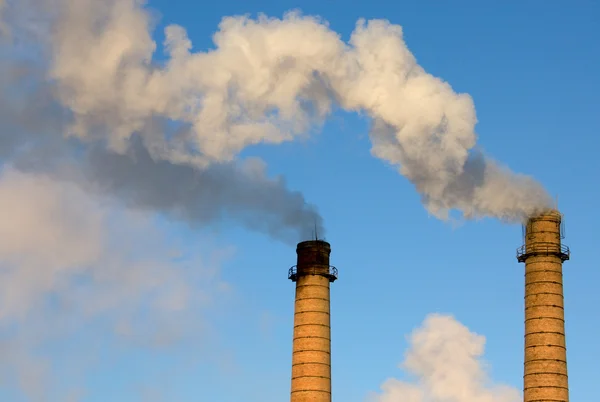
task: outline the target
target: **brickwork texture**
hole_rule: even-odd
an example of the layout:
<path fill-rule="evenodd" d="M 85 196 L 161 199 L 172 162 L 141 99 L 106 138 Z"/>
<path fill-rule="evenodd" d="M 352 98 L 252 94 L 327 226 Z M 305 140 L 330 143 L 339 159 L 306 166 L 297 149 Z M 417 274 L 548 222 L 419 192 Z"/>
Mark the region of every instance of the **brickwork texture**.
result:
<path fill-rule="evenodd" d="M 326 276 L 329 272 L 329 258 L 330 248 L 328 243 L 319 241 L 299 243 L 297 251 L 298 257 L 294 321 L 291 390 L 291 402 L 331 402 L 331 342 L 330 319 L 330 279 Z"/>
<path fill-rule="evenodd" d="M 525 261 L 525 338 L 524 369 L 524 402 L 569 402 L 565 333 L 562 265 L 566 255 L 561 247 L 561 237 L 560 233 L 561 215 L 555 211 L 551 211 L 529 219 L 526 228 L 525 247 L 522 261 Z"/>

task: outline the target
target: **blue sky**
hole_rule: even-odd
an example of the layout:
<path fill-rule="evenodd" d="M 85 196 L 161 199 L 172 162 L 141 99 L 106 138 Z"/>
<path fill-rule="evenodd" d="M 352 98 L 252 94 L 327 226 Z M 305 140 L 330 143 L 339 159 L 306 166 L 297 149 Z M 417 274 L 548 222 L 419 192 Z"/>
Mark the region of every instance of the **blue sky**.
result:
<path fill-rule="evenodd" d="M 474 1 L 447 2 L 437 1 L 372 1 L 355 4 L 333 0 L 296 2 L 282 1 L 221 1 L 207 4 L 182 0 L 149 0 L 149 5 L 161 17 L 155 40 L 162 42 L 162 26 L 176 22 L 186 28 L 197 52 L 212 48 L 211 37 L 223 16 L 262 12 L 276 18 L 295 8 L 327 20 L 331 28 L 347 40 L 358 18 L 383 18 L 402 26 L 408 47 L 427 71 L 448 81 L 455 91 L 471 94 L 477 109 L 479 144 L 490 155 L 516 171 L 535 176 L 559 201 L 559 208 L 565 215 L 567 244 L 572 249 L 572 260 L 565 264 L 566 325 L 571 399 L 592 401 L 597 370 L 600 294 L 595 290 L 600 277 L 592 258 L 597 241 L 592 230 L 600 221 L 594 212 L 600 167 L 597 155 L 600 99 L 599 5 L 592 1 L 554 2 L 508 2 L 496 6 Z M 389 377 L 407 379 L 398 366 L 408 345 L 406 337 L 431 313 L 447 313 L 487 340 L 485 357 L 494 381 L 521 388 L 523 360 L 523 265 L 516 262 L 515 249 L 521 245 L 521 227 L 486 219 L 454 226 L 428 215 L 412 185 L 389 166 L 370 155 L 369 121 L 354 114 L 336 111 L 318 134 L 307 140 L 245 149 L 243 156 L 263 157 L 271 175 L 284 175 L 289 187 L 303 192 L 324 216 L 334 264 L 339 270 L 339 280 L 332 285 L 332 356 L 334 401 L 359 402 Z M 180 265 L 197 257 L 219 267 L 220 280 L 228 285 L 217 299 L 185 318 L 204 322 L 191 337 L 163 348 L 148 348 L 104 332 L 90 336 L 106 327 L 99 319 L 51 343 L 48 351 L 57 380 L 48 401 L 66 401 L 63 391 L 77 383 L 85 401 L 168 401 L 277 402 L 289 399 L 294 285 L 287 277 L 287 269 L 295 263 L 295 248 L 228 223 L 194 230 L 158 217 L 159 234 L 184 251 Z M 84 373 L 79 373 L 74 362 L 90 348 L 97 352 Z M 0 398 L 17 402 L 25 399 L 14 388 L 0 383 Z"/>

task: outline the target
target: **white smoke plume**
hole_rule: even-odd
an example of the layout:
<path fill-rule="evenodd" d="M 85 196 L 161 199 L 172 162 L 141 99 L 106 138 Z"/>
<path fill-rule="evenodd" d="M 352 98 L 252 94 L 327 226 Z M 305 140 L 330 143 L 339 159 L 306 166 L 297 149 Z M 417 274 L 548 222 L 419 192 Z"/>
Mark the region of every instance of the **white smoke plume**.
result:
<path fill-rule="evenodd" d="M 401 366 L 405 371 L 414 377 L 416 381 L 408 382 L 390 378 L 382 384 L 380 393 L 372 395 L 369 399 L 370 402 L 519 402 L 523 398 L 518 390 L 508 386 L 493 384 L 490 380 L 484 363 L 481 359 L 484 351 L 485 338 L 471 331 L 451 316 L 436 314 L 430 314 L 420 327 L 413 332 L 409 340 L 409 349 Z"/>
<path fill-rule="evenodd" d="M 195 53 L 183 27 L 175 25 L 166 26 L 164 48 L 168 57 L 159 63 L 155 58 L 158 46 L 153 40 L 150 14 L 140 1 L 48 0 L 23 0 L 29 14 L 36 10 L 50 10 L 36 21 L 46 21 L 49 29 L 41 39 L 48 66 L 45 77 L 56 85 L 54 94 L 71 116 L 67 134 L 85 141 L 100 141 L 115 153 L 126 154 L 136 136 L 141 136 L 145 147 L 153 159 L 203 169 L 215 164 L 232 162 L 243 149 L 257 143 L 276 144 L 293 139 L 317 128 L 336 105 L 348 110 L 367 114 L 373 121 L 371 133 L 373 155 L 397 166 L 400 172 L 414 184 L 429 212 L 442 219 L 448 218 L 449 210 L 458 209 L 467 218 L 489 216 L 508 221 L 518 221 L 550 205 L 550 199 L 542 187 L 530 177 L 516 174 L 476 151 L 475 109 L 470 95 L 455 93 L 449 84 L 423 70 L 405 44 L 401 27 L 382 20 L 359 21 L 347 44 L 319 18 L 290 13 L 282 19 L 261 16 L 255 20 L 244 16 L 224 18 L 214 36 L 215 49 Z M 158 120 L 167 123 L 168 130 L 148 131 L 149 124 Z M 304 220 L 311 211 L 296 211 Z"/>
<path fill-rule="evenodd" d="M 172 136 L 171 145 L 178 141 L 178 136 L 188 136 L 190 131 L 189 127 L 154 116 L 148 117 L 141 128 L 129 137 L 127 147 L 116 153 L 106 146 L 112 134 L 104 132 L 96 138 L 75 139 L 68 136 L 68 128 L 73 112 L 66 109 L 58 101 L 58 87 L 48 77 L 47 58 L 40 58 L 36 52 L 44 53 L 46 44 L 39 32 L 44 20 L 38 16 L 42 22 L 31 29 L 25 24 L 13 29 L 26 39 L 35 39 L 26 50 L 16 46 L 7 50 L 11 56 L 8 63 L 0 65 L 0 118 L 4 121 L 0 135 L 0 157 L 20 170 L 31 172 L 42 171 L 55 177 L 76 182 L 88 191 L 117 196 L 134 208 L 155 210 L 186 222 L 193 226 L 208 224 L 226 219 L 232 219 L 252 229 L 264 232 L 278 239 L 291 243 L 310 237 L 315 227 L 323 234 L 322 220 L 315 207 L 307 203 L 301 193 L 289 190 L 282 177 L 269 177 L 264 163 L 256 158 L 217 161 L 203 166 L 173 162 L 157 155 L 158 149 L 153 144 L 156 139 Z M 34 9 L 31 3 L 27 10 L 10 10 L 21 20 L 27 21 L 34 17 L 24 15 Z M 94 129 L 90 128 L 89 135 L 93 135 Z"/>

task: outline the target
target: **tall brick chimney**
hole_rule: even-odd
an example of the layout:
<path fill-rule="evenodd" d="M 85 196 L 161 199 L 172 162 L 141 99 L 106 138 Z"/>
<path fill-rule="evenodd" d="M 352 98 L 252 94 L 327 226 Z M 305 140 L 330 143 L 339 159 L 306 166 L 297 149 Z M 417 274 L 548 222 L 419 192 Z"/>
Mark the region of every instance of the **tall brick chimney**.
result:
<path fill-rule="evenodd" d="M 552 210 L 529 219 L 524 229 L 525 244 L 517 252 L 517 261 L 525 263 L 525 343 L 524 366 L 524 402 L 569 402 L 565 335 L 562 263 L 570 258 L 569 248 L 561 244 L 561 224 L 562 216 L 558 211 Z"/>
<path fill-rule="evenodd" d="M 289 269 L 289 278 L 296 283 L 291 388 L 291 402 L 331 402 L 331 343 L 330 320 L 330 283 L 337 279 L 337 270 L 329 265 L 329 261 L 331 250 L 329 243 L 319 240 L 301 242 L 297 246 L 297 265 Z"/>

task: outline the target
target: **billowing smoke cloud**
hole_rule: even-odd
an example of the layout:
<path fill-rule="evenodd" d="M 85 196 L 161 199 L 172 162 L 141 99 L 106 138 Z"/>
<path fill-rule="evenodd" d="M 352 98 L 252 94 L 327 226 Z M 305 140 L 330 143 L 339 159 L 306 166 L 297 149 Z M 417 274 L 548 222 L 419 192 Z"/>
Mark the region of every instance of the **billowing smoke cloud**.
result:
<path fill-rule="evenodd" d="M 412 332 L 409 342 L 409 348 L 401 367 L 416 379 L 412 382 L 406 382 L 395 379 L 388 379 L 381 387 L 381 393 L 372 395 L 369 399 L 370 402 L 517 402 L 522 400 L 519 390 L 506 386 L 492 384 L 485 369 L 485 365 L 481 358 L 484 352 L 485 338 L 472 332 L 452 317 L 447 315 L 432 314 L 427 317 L 421 327 Z"/>
<path fill-rule="evenodd" d="M 213 164 L 200 170 L 153 158 L 139 141 L 133 141 L 128 150 L 126 157 L 107 151 L 103 148 L 93 148 L 89 154 L 83 179 L 96 184 L 96 189 L 116 195 L 134 206 L 168 212 L 173 217 L 195 225 L 206 224 L 228 217 L 242 223 L 250 228 L 290 242 L 297 242 L 300 236 L 308 237 L 315 226 L 322 227 L 322 220 L 312 207 L 306 204 L 301 193 L 288 191 L 282 178 L 267 180 L 266 165 L 259 159 L 248 159 L 240 164 L 225 163 Z"/>
<path fill-rule="evenodd" d="M 268 177 L 265 164 L 255 157 L 242 160 L 224 160 L 202 165 L 177 162 L 162 157 L 161 146 L 156 146 L 156 139 L 172 137 L 165 150 L 177 142 L 179 137 L 191 135 L 190 128 L 183 124 L 153 116 L 147 118 L 134 134 L 127 138 L 127 146 L 116 153 L 110 144 L 112 132 L 98 131 L 91 127 L 84 138 L 74 138 L 67 136 L 73 113 L 58 102 L 59 87 L 48 80 L 48 71 L 34 51 L 45 51 L 43 39 L 25 25 L 21 30 L 23 38 L 37 38 L 23 55 L 17 46 L 12 50 L 10 62 L 0 66 L 1 78 L 0 116 L 4 125 L 0 137 L 0 157 L 22 171 L 39 172 L 75 182 L 89 191 L 116 196 L 132 207 L 159 211 L 194 226 L 230 219 L 239 222 L 252 229 L 264 232 L 278 239 L 292 243 L 311 236 L 316 226 L 320 233 L 324 232 L 321 218 L 314 207 L 306 202 L 301 193 L 289 190 L 282 177 Z M 135 12 L 144 14 L 138 8 Z"/>
<path fill-rule="evenodd" d="M 27 0 L 28 10 L 53 10 L 37 20 L 48 21 L 49 31 L 40 39 L 48 66 L 45 77 L 56 85 L 53 95 L 69 113 L 68 134 L 87 142 L 101 142 L 113 153 L 126 154 L 139 135 L 151 159 L 201 169 L 234 161 L 243 149 L 257 143 L 276 144 L 291 140 L 318 127 L 336 104 L 346 110 L 366 113 L 372 120 L 372 154 L 394 165 L 418 190 L 427 209 L 438 218 L 447 219 L 450 210 L 457 209 L 467 218 L 489 216 L 516 222 L 549 205 L 550 199 L 542 187 L 531 178 L 514 173 L 476 151 L 475 111 L 471 96 L 455 93 L 449 84 L 427 73 L 419 66 L 403 40 L 401 27 L 381 20 L 359 21 L 347 44 L 321 20 L 292 13 L 282 19 L 235 17 L 224 18 L 214 36 L 215 50 L 192 53 L 192 44 L 182 27 L 173 24 L 166 28 L 164 47 L 168 59 L 158 62 L 155 58 L 157 47 L 151 36 L 151 18 L 139 1 L 47 0 Z M 283 212 L 284 217 L 270 219 L 269 230 L 279 232 L 273 225 L 283 228 L 309 222 L 310 227 L 319 219 L 311 208 L 302 209 L 297 194 L 292 195 L 291 207 L 281 207 L 287 200 L 283 185 L 268 183 L 270 187 L 280 185 L 277 209 L 261 212 L 274 217 Z M 247 213 L 258 213 L 256 196 L 261 191 L 252 191 Z M 147 130 L 158 120 L 169 130 Z M 243 199 L 236 202 L 236 212 L 246 209 Z M 238 185 L 240 173 L 236 172 L 232 182 Z M 169 165 L 157 161 L 156 167 Z"/>

